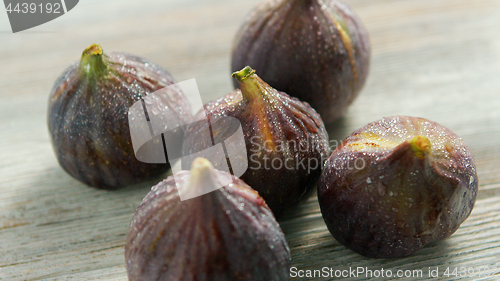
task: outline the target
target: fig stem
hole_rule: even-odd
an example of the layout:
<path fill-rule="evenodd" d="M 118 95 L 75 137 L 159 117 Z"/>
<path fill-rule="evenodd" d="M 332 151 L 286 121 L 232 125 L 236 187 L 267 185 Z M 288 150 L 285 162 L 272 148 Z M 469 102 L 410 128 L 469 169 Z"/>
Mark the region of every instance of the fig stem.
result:
<path fill-rule="evenodd" d="M 242 102 L 246 104 L 249 108 L 252 108 L 253 116 L 256 120 L 261 120 L 259 127 L 265 139 L 270 140 L 269 147 L 270 149 L 274 150 L 275 146 L 274 137 L 267 120 L 268 118 L 265 111 L 273 111 L 276 106 L 277 108 L 278 91 L 262 80 L 255 72 L 255 70 L 248 66 L 239 71 L 233 73 L 232 76 L 237 79 L 241 92 L 242 98 Z"/>
<path fill-rule="evenodd" d="M 96 44 L 92 44 L 83 51 L 79 67 L 83 71 L 90 76 L 96 75 L 97 76 L 101 76 L 107 72 L 107 66 L 104 60 L 103 55 L 103 51 L 100 45 Z"/>
<path fill-rule="evenodd" d="M 424 136 L 418 135 L 409 140 L 411 147 L 411 148 L 415 155 L 416 156 L 422 159 L 426 157 L 426 155 L 430 152 L 431 148 L 431 144 L 430 140 L 426 137 Z"/>
<path fill-rule="evenodd" d="M 192 163 L 190 176 L 185 190 L 181 191 L 187 195 L 190 194 L 198 194 L 201 189 L 214 190 L 210 188 L 217 185 L 213 176 L 214 172 L 214 168 L 210 161 L 201 157 L 197 157 Z"/>
<path fill-rule="evenodd" d="M 232 77 L 236 78 L 238 82 L 242 82 L 249 77 L 254 74 L 255 74 L 255 70 L 250 67 L 251 66 L 247 66 L 242 69 L 242 70 L 234 72 L 232 75 Z"/>
<path fill-rule="evenodd" d="M 272 101 L 268 97 L 275 95 L 276 90 L 274 89 L 260 78 L 255 72 L 255 70 L 248 66 L 239 71 L 234 72 L 231 76 L 236 78 L 239 84 L 243 100 L 257 104 L 261 104 L 265 100 L 268 102 Z"/>

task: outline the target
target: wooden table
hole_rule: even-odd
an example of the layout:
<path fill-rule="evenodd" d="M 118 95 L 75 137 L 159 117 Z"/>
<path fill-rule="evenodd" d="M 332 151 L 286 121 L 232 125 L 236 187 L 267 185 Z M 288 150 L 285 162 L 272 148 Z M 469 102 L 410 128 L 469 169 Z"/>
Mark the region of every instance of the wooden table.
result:
<path fill-rule="evenodd" d="M 0 280 L 127 280 L 123 252 L 128 225 L 135 210 L 154 182 L 110 192 L 88 187 L 71 178 L 59 167 L 49 142 L 46 123 L 46 112 L 48 96 L 55 80 L 70 63 L 78 59 L 83 49 L 92 43 L 100 43 L 105 51 L 124 51 L 150 59 L 170 71 L 178 81 L 196 78 L 205 102 L 232 91 L 229 64 L 233 37 L 243 18 L 256 2 L 245 0 L 204 0 L 110 1 L 84 0 L 66 15 L 44 25 L 12 35 L 4 9 L 0 12 Z M 324 267 L 340 270 L 362 267 L 372 270 L 422 270 L 426 277 L 429 269 L 438 267 L 441 279 L 446 268 L 476 268 L 475 275 L 463 279 L 489 279 L 478 274 L 479 267 L 498 274 L 491 279 L 499 280 L 500 256 L 500 0 L 345 0 L 363 20 L 371 36 L 372 62 L 368 81 L 359 97 L 351 107 L 345 117 L 328 128 L 332 140 L 340 141 L 354 130 L 381 117 L 399 114 L 426 117 L 450 128 L 463 138 L 475 155 L 480 183 L 476 205 L 470 217 L 450 239 L 429 245 L 411 257 L 400 259 L 367 259 L 349 250 L 334 240 L 324 225 L 315 196 L 303 205 L 296 216 L 289 217 L 281 222 L 292 252 L 292 265 L 303 270 L 320 270 Z"/>

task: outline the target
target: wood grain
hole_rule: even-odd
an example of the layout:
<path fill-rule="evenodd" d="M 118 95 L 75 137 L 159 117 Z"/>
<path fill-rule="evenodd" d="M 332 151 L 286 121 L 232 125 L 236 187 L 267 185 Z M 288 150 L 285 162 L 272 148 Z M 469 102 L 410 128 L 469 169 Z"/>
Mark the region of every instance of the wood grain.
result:
<path fill-rule="evenodd" d="M 147 58 L 168 69 L 178 81 L 196 78 L 205 102 L 226 94 L 231 90 L 229 62 L 233 37 L 244 17 L 257 1 L 233 0 L 103 1 L 83 0 L 66 15 L 44 25 L 16 34 L 10 32 L 6 14 L 0 10 L 0 206 L 0 280 L 126 280 L 123 251 L 128 225 L 135 210 L 154 182 L 139 185 L 112 192 L 90 188 L 72 179 L 58 165 L 49 142 L 46 125 L 46 111 L 48 95 L 56 79 L 69 64 L 78 59 L 83 49 L 92 43 L 100 43 L 106 51 L 123 51 Z M 475 155 L 480 183 L 477 203 L 470 217 L 450 239 L 429 245 L 413 256 L 401 259 L 367 259 L 338 244 L 330 235 L 322 219 L 316 197 L 312 198 L 294 214 L 280 221 L 292 251 L 292 266 L 305 270 L 320 270 L 324 267 L 341 270 L 360 267 L 376 270 L 422 270 L 426 274 L 429 268 L 439 267 L 441 276 L 446 267 L 497 267 L 494 277 L 467 276 L 461 280 L 500 280 L 500 95 L 500 0 L 371 0 L 345 0 L 364 21 L 370 35 L 372 46 L 372 58 L 369 78 L 361 94 L 343 118 L 328 128 L 332 140 L 341 141 L 354 130 L 381 117 L 399 114 L 424 117 L 445 125 L 462 137 Z M 297 280 L 313 280 L 329 278 L 297 278 Z M 352 280 L 367 279 L 361 276 Z"/>

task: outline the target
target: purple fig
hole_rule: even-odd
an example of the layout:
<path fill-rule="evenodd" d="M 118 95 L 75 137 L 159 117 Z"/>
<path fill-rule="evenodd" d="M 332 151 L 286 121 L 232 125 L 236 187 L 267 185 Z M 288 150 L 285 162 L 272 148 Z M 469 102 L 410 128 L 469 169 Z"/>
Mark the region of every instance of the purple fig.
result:
<path fill-rule="evenodd" d="M 212 128 L 223 128 L 228 127 L 218 123 L 224 122 L 225 117 L 234 117 L 240 121 L 247 151 L 248 170 L 240 177 L 261 195 L 274 213 L 278 217 L 288 210 L 295 208 L 299 203 L 309 197 L 320 175 L 323 164 L 330 152 L 328 135 L 320 116 L 307 104 L 274 89 L 258 77 L 250 67 L 246 67 L 232 75 L 239 81 L 241 90 L 237 90 L 215 101 L 206 104 L 204 110 L 200 111 L 194 118 L 199 121 L 205 116 L 212 124 Z M 200 137 L 206 130 L 204 126 L 194 123 L 186 129 L 183 147 L 185 155 L 201 151 L 212 146 L 212 142 Z M 219 143 L 229 138 L 228 130 L 213 130 L 214 142 Z"/>
<path fill-rule="evenodd" d="M 73 177 L 89 185 L 102 188 L 112 189 L 158 177 L 169 169 L 169 164 L 150 164 L 141 162 L 136 159 L 131 141 L 128 119 L 128 110 L 136 102 L 151 93 L 173 84 L 174 80 L 166 71 L 151 62 L 131 55 L 120 53 L 104 54 L 100 45 L 93 44 L 84 50 L 80 61 L 68 67 L 55 83 L 49 99 L 48 114 L 48 123 L 49 133 L 55 153 L 61 167 Z M 182 93 L 169 88 L 162 102 L 161 111 L 172 111 L 179 124 L 186 122 L 191 116 L 189 103 Z M 176 133 L 182 138 L 183 129 Z"/>
<path fill-rule="evenodd" d="M 270 210 L 263 199 L 257 193 L 241 180 L 228 173 L 215 170 L 208 160 L 200 157 L 193 161 L 191 171 L 183 170 L 154 186 L 135 213 L 130 226 L 125 248 L 125 257 L 128 276 L 131 281 L 142 280 L 289 280 L 290 253 L 284 235 Z M 181 201 L 179 193 L 197 192 L 201 190 L 216 190 L 188 200 Z M 217 189 L 222 182 L 230 182 L 230 184 Z"/>
<path fill-rule="evenodd" d="M 258 5 L 248 16 L 237 34 L 233 47 L 231 68 L 235 72 L 248 64 L 256 69 L 262 79 L 278 90 L 307 102 L 318 111 L 325 123 L 330 123 L 342 116 L 363 87 L 368 74 L 370 55 L 370 45 L 367 33 L 360 20 L 347 5 L 335 0 L 269 0 Z"/>
<path fill-rule="evenodd" d="M 451 236 L 471 213 L 475 202 L 478 185 L 478 180 L 474 160 L 468 148 L 458 136 L 448 129 L 434 122 L 421 118 L 397 116 L 383 119 L 369 124 L 353 132 L 332 154 L 326 164 L 318 185 L 318 197 L 324 220 L 329 230 L 338 241 L 353 250 L 367 257 L 387 258 L 402 257 L 411 255 L 430 242 Z"/>

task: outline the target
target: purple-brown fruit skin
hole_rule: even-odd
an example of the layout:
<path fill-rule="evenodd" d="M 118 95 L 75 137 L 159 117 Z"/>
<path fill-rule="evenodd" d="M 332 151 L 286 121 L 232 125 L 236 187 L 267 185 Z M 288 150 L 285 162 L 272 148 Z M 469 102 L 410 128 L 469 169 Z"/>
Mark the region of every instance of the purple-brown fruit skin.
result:
<path fill-rule="evenodd" d="M 202 110 L 195 115 L 194 120 L 202 120 L 205 113 L 209 121 L 213 124 L 227 116 L 236 118 L 241 122 L 247 153 L 248 169 L 240 178 L 253 188 L 259 192 L 278 219 L 310 197 L 319 178 L 323 164 L 330 153 L 329 140 L 326 130 L 319 114 L 307 104 L 274 89 L 254 74 L 255 80 L 250 83 L 244 82 L 240 84 L 241 90 L 234 91 L 215 101 L 207 103 Z M 189 154 L 211 147 L 212 143 L 206 143 L 206 138 L 198 137 L 205 132 L 205 127 L 195 123 L 186 129 L 185 137 L 183 145 L 185 154 Z M 230 136 L 226 131 L 213 131 L 214 143 L 220 143 Z M 261 88 L 262 93 L 242 95 L 242 91 L 252 93 L 255 82 Z M 212 127 L 225 127 L 216 125 Z"/>
<path fill-rule="evenodd" d="M 125 258 L 129 280 L 208 280 L 237 280 L 289 280 L 290 252 L 284 236 L 270 209 L 257 193 L 241 180 L 237 178 L 230 184 L 210 193 L 184 201 L 180 200 L 176 186 L 185 187 L 189 180 L 191 171 L 180 171 L 175 177 L 169 177 L 152 188 L 135 214 L 130 225 L 125 248 Z M 222 181 L 232 180 L 232 174 L 214 170 L 214 176 Z"/>
<path fill-rule="evenodd" d="M 135 156 L 132 145 L 128 121 L 128 109 L 137 101 L 148 94 L 173 84 L 174 80 L 168 72 L 151 62 L 128 54 L 118 53 L 103 54 L 100 46 L 94 44 L 87 48 L 82 55 L 82 60 L 69 66 L 57 80 L 50 95 L 47 120 L 51 141 L 60 166 L 73 177 L 90 186 L 107 189 L 112 189 L 156 178 L 170 169 L 168 164 L 151 164 L 138 161 Z M 177 111 L 179 120 L 188 120 L 191 116 L 189 104 L 181 92 L 169 91 L 170 97 L 162 100 L 169 107 L 164 109 Z M 183 131 L 176 133 L 182 137 Z"/>
<path fill-rule="evenodd" d="M 233 47 L 231 68 L 234 72 L 247 65 L 255 69 L 262 79 L 278 90 L 307 102 L 318 111 L 325 123 L 331 123 L 343 115 L 363 87 L 368 74 L 370 55 L 370 45 L 367 33 L 361 22 L 348 6 L 336 0 L 274 0 L 261 3 L 249 14 L 237 34 Z"/>
<path fill-rule="evenodd" d="M 434 122 L 421 118 L 398 116 L 383 119 L 369 124 L 352 133 L 332 154 L 326 163 L 318 185 L 318 197 L 324 220 L 329 230 L 338 241 L 358 253 L 368 257 L 383 258 L 391 258 L 404 257 L 412 254 L 430 242 L 451 236 L 472 211 L 475 202 L 478 185 L 477 175 L 474 160 L 469 150 L 461 139 L 450 130 Z M 430 141 L 430 145 L 424 153 L 419 148 L 419 140 L 425 139 L 417 136 L 422 136 Z"/>

